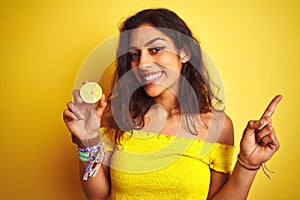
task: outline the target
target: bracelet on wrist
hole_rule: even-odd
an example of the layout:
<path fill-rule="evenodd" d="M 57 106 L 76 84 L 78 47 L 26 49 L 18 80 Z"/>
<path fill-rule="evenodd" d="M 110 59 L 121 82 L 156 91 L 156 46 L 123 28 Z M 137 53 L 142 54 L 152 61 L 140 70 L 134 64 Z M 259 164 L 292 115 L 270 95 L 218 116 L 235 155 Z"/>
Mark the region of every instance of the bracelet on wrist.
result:
<path fill-rule="evenodd" d="M 240 159 L 239 154 L 237 157 L 237 160 L 242 167 L 248 170 L 255 171 L 259 170 L 261 166 L 257 167 L 250 167 L 246 164 Z"/>
<path fill-rule="evenodd" d="M 264 163 L 258 167 L 250 167 L 246 164 L 240 159 L 239 155 L 237 156 L 237 160 L 242 167 L 248 170 L 255 171 L 260 169 L 261 167 L 263 171 L 266 176 L 270 179 L 270 177 L 268 173 L 267 172 L 267 171 L 271 173 L 275 173 L 275 172 L 267 168 L 266 164 Z"/>
<path fill-rule="evenodd" d="M 89 176 L 91 176 L 95 177 L 99 170 L 103 161 L 105 160 L 105 156 L 104 147 L 105 143 L 103 142 L 101 142 L 94 146 L 90 147 L 79 147 L 78 145 L 77 149 L 80 161 L 89 163 L 85 170 L 85 173 L 83 177 L 83 180 L 87 180 Z"/>

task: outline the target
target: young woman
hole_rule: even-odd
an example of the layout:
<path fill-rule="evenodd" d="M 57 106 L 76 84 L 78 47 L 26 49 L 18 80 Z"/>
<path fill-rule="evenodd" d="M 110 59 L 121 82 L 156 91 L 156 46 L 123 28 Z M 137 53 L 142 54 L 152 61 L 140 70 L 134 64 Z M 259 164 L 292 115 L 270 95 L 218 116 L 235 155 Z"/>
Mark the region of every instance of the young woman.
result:
<path fill-rule="evenodd" d="M 282 96 L 277 96 L 273 99 L 260 119 L 250 121 L 245 129 L 240 145 L 240 150 L 237 161 L 232 171 L 232 165 L 234 146 L 233 126 L 229 117 L 221 110 L 216 109 L 216 104 L 223 103 L 213 92 L 211 82 L 205 67 L 200 46 L 185 23 L 173 12 L 166 9 L 147 9 L 140 12 L 126 20 L 120 27 L 120 36 L 113 85 L 114 90 L 107 103 L 104 94 L 96 107 L 83 101 L 78 90 L 73 90 L 74 102 L 69 102 L 63 116 L 65 122 L 74 140 L 78 145 L 80 160 L 80 174 L 86 179 L 82 181 L 82 186 L 88 199 L 232 199 L 246 199 L 250 188 L 258 169 L 278 150 L 279 144 L 272 126 L 271 117 Z M 95 161 L 94 157 L 104 156 L 101 152 L 105 152 L 105 157 L 100 168 L 99 160 Z"/>

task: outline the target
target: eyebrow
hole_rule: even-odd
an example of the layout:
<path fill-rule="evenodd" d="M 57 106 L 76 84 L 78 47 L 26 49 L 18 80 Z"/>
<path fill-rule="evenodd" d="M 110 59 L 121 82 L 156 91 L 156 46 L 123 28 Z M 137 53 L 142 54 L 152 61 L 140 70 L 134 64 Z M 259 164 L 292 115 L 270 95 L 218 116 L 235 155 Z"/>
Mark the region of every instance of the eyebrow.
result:
<path fill-rule="evenodd" d="M 159 40 L 167 41 L 166 40 L 160 37 L 158 37 L 153 39 L 152 39 L 145 43 L 144 46 L 146 47 L 150 45 L 156 41 Z M 136 47 L 129 47 L 130 50 L 138 49 Z"/>

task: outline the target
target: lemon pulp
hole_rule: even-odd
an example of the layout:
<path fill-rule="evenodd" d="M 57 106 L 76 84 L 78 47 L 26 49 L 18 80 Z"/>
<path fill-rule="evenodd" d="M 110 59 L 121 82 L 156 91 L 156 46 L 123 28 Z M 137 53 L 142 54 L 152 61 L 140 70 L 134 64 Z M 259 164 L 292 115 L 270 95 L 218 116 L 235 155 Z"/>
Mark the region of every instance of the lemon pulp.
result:
<path fill-rule="evenodd" d="M 98 83 L 94 82 L 88 82 L 81 87 L 80 91 L 80 95 L 83 101 L 87 103 L 94 103 L 100 100 L 100 99 L 102 95 L 102 89 L 99 85 Z"/>

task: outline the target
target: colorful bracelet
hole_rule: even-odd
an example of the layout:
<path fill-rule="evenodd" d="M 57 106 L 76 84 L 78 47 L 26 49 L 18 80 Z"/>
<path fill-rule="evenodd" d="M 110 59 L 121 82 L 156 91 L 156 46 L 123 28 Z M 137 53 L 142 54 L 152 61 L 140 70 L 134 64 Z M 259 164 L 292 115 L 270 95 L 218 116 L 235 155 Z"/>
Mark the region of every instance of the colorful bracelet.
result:
<path fill-rule="evenodd" d="M 89 157 L 89 152 L 84 152 L 78 151 L 78 153 L 80 161 L 85 162 L 89 162 L 90 156 Z"/>
<path fill-rule="evenodd" d="M 87 180 L 89 176 L 91 176 L 95 177 L 99 170 L 101 166 L 101 163 L 105 160 L 105 156 L 104 147 L 105 143 L 103 142 L 101 142 L 94 146 L 90 147 L 77 147 L 79 158 L 82 162 L 89 162 L 88 166 L 86 167 L 84 177 L 83 175 L 83 180 Z"/>

